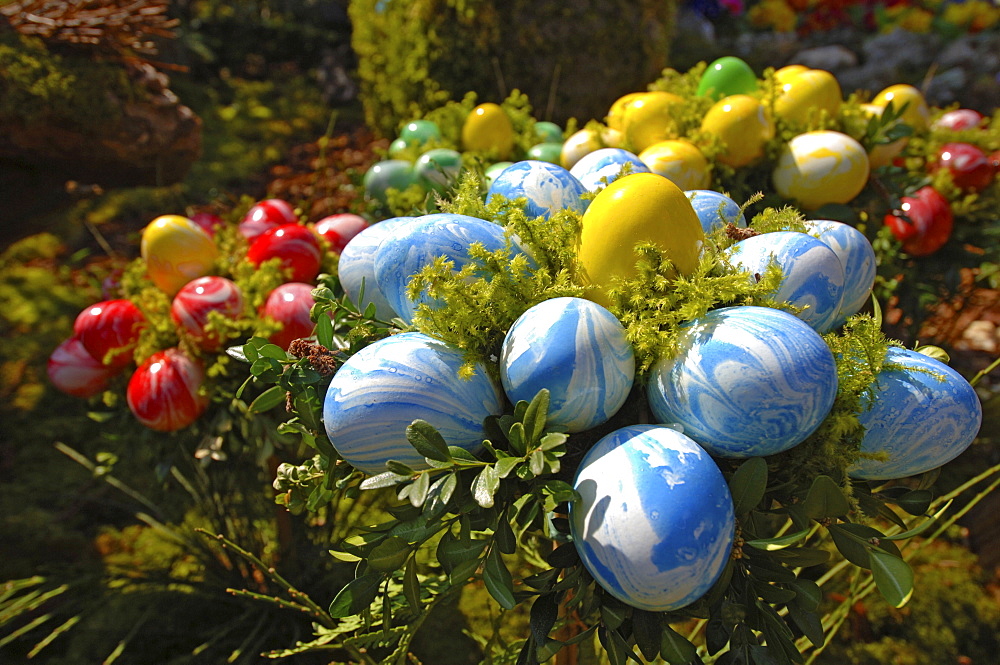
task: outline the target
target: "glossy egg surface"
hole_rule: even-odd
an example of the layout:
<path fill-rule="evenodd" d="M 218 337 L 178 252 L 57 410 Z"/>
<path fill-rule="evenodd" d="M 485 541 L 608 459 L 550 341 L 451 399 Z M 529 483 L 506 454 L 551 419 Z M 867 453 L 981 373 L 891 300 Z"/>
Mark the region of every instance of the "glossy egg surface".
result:
<path fill-rule="evenodd" d="M 772 174 L 774 188 L 781 196 L 795 200 L 802 209 L 813 210 L 829 203 L 848 203 L 861 192 L 868 180 L 870 169 L 868 154 L 860 143 L 848 135 L 838 132 L 825 130 L 804 133 L 794 137 L 785 147 Z"/>
<path fill-rule="evenodd" d="M 631 167 L 631 173 L 646 173 L 651 170 L 635 154 L 620 148 L 601 148 L 585 155 L 570 169 L 570 173 L 581 182 L 588 191 L 595 192 L 617 179 L 626 163 Z"/>
<path fill-rule="evenodd" d="M 342 252 L 338 262 L 338 277 L 345 292 L 352 302 L 363 312 L 370 302 L 376 304 L 376 317 L 387 322 L 395 317 L 396 313 L 379 287 L 375 275 L 374 261 L 375 253 L 383 239 L 391 233 L 393 227 L 412 219 L 414 217 L 398 217 L 381 221 L 370 226 L 351 239 Z M 363 290 L 364 302 L 360 301 Z"/>
<path fill-rule="evenodd" d="M 756 75 L 747 63 L 740 58 L 733 56 L 723 56 L 710 63 L 703 73 L 698 85 L 697 94 L 715 99 L 731 95 L 752 93 L 758 89 L 758 83 Z"/>
<path fill-rule="evenodd" d="M 174 431 L 185 428 L 195 422 L 206 409 L 209 401 L 207 396 L 200 394 L 200 389 L 205 377 L 202 366 L 178 348 L 171 348 L 152 355 L 132 374 L 126 392 L 127 404 L 138 421 L 146 427 L 159 431 Z"/>
<path fill-rule="evenodd" d="M 739 205 L 728 196 L 712 190 L 692 189 L 685 192 L 706 234 L 732 223 L 741 228 L 745 228 L 747 224 L 746 218 Z"/>
<path fill-rule="evenodd" d="M 102 392 L 118 370 L 103 365 L 86 350 L 78 337 L 70 337 L 59 344 L 49 357 L 47 364 L 47 375 L 50 381 L 59 391 L 75 397 L 89 398 Z"/>
<path fill-rule="evenodd" d="M 146 321 L 142 313 L 134 303 L 126 299 L 113 299 L 97 303 L 86 308 L 78 314 L 74 322 L 73 332 L 93 358 L 100 363 L 106 362 L 111 368 L 120 369 L 132 361 L 132 354 Z"/>
<path fill-rule="evenodd" d="M 170 296 L 174 295 L 182 286 L 191 280 L 209 274 L 219 253 L 211 237 L 199 226 L 187 218 L 177 215 L 166 215 L 155 218 L 143 231 L 140 246 L 141 257 L 146 261 L 148 275 L 155 285 Z"/>
<path fill-rule="evenodd" d="M 664 140 L 651 145 L 639 153 L 638 157 L 648 168 L 651 172 L 664 176 L 673 182 L 682 190 L 703 189 L 709 186 L 711 179 L 710 168 L 707 160 L 698 148 L 689 142 L 681 140 Z"/>
<path fill-rule="evenodd" d="M 313 285 L 299 282 L 290 282 L 278 286 L 268 296 L 262 308 L 262 315 L 282 324 L 282 329 L 270 335 L 269 341 L 286 350 L 293 340 L 310 336 L 315 326 L 309 315 L 314 302 L 312 295 Z"/>
<path fill-rule="evenodd" d="M 301 224 L 288 224 L 267 231 L 252 242 L 247 252 L 247 259 L 256 266 L 273 259 L 279 259 L 279 268 L 285 273 L 288 281 L 308 282 L 315 279 L 321 269 L 323 253 L 319 242 L 311 230 Z"/>
<path fill-rule="evenodd" d="M 861 310 L 870 297 L 876 276 L 877 262 L 874 250 L 865 235 L 851 225 L 831 220 L 805 220 L 805 224 L 810 234 L 814 234 L 840 258 L 845 273 L 844 292 L 839 314 L 833 327 L 838 327 L 849 317 Z"/>
<path fill-rule="evenodd" d="M 218 332 L 209 332 L 205 330 L 210 320 L 210 312 L 216 312 L 229 320 L 239 318 L 243 312 L 243 298 L 241 290 L 233 281 L 221 276 L 207 276 L 193 280 L 187 284 L 175 295 L 171 305 L 171 316 L 174 323 L 200 347 L 206 350 L 218 350 L 222 340 Z"/>
<path fill-rule="evenodd" d="M 515 135 L 513 126 L 505 111 L 497 104 L 489 102 L 476 106 L 465 120 L 461 131 L 462 145 L 465 150 L 491 152 L 497 159 L 507 159 L 514 147 Z"/>
<path fill-rule="evenodd" d="M 330 245 L 330 251 L 340 254 L 351 239 L 369 226 L 368 221 L 359 215 L 351 213 L 340 213 L 325 217 L 316 222 L 312 229 L 315 233 L 326 240 Z"/>
<path fill-rule="evenodd" d="M 731 95 L 716 102 L 706 113 L 702 120 L 701 131 L 718 136 L 725 147 L 717 157 L 720 162 L 736 168 L 749 165 L 763 156 L 765 144 L 774 136 L 774 126 L 765 107 L 756 99 L 747 95 Z"/>
<path fill-rule="evenodd" d="M 515 163 L 503 170 L 490 185 L 487 194 L 487 203 L 495 196 L 502 196 L 512 201 L 519 198 L 526 199 L 525 212 L 529 218 L 543 216 L 547 218 L 559 211 L 567 209 L 582 213 L 588 206 L 581 196 L 588 191 L 582 183 L 566 169 L 558 165 L 538 160 L 524 160 Z"/>

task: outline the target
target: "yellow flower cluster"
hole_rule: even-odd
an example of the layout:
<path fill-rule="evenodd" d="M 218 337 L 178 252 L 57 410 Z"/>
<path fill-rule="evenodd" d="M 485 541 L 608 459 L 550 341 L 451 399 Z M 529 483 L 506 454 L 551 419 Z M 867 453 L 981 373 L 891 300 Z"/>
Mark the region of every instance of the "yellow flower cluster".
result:
<path fill-rule="evenodd" d="M 947 5 L 942 15 L 943 20 L 948 23 L 975 32 L 987 29 L 997 24 L 1000 19 L 1000 5 L 990 0 L 971 0 L 961 3 L 951 3 Z"/>
<path fill-rule="evenodd" d="M 794 9 L 784 0 L 764 0 L 749 9 L 747 16 L 751 25 L 757 28 L 772 29 L 779 32 L 789 32 L 795 30 L 798 18 Z"/>

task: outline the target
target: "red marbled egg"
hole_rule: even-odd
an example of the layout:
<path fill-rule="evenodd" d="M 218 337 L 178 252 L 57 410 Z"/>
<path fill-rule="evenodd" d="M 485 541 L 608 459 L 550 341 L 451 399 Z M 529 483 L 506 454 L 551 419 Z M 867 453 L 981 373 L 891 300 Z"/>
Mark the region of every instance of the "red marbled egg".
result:
<path fill-rule="evenodd" d="M 370 225 L 362 216 L 350 213 L 342 213 L 326 217 L 315 223 L 313 231 L 330 243 L 331 251 L 340 254 L 351 239 Z"/>
<path fill-rule="evenodd" d="M 138 421 L 145 426 L 158 431 L 174 431 L 187 427 L 197 420 L 208 406 L 208 398 L 198 393 L 204 379 L 204 369 L 178 348 L 171 348 L 152 355 L 133 374 L 128 385 L 126 395 L 128 406 Z"/>
<path fill-rule="evenodd" d="M 265 232 L 252 243 L 247 253 L 247 259 L 256 266 L 275 257 L 281 259 L 281 266 L 286 272 L 289 282 L 309 282 L 315 279 L 319 272 L 322 261 L 322 252 L 318 239 L 307 227 L 297 224 L 286 224 Z"/>
<path fill-rule="evenodd" d="M 101 363 L 107 360 L 107 364 L 114 369 L 121 369 L 132 361 L 132 351 L 146 322 L 144 316 L 135 304 L 126 299 L 114 299 L 97 303 L 83 310 L 77 317 L 74 323 L 74 334 L 94 359 Z"/>
<path fill-rule="evenodd" d="M 191 215 L 189 219 L 202 228 L 205 232 L 214 237 L 217 228 L 225 222 L 220 216 L 206 212 L 199 212 Z"/>
<path fill-rule="evenodd" d="M 310 318 L 310 312 L 314 302 L 312 295 L 313 286 L 302 282 L 292 282 L 281 285 L 271 292 L 262 308 L 262 315 L 282 324 L 282 329 L 270 336 L 268 340 L 286 350 L 293 340 L 310 336 L 315 325 Z"/>
<path fill-rule="evenodd" d="M 282 199 L 265 199 L 254 204 L 248 211 L 239 224 L 240 233 L 252 243 L 258 237 L 267 231 L 282 225 L 297 223 L 298 220 L 291 205 Z"/>
<path fill-rule="evenodd" d="M 75 397 L 88 398 L 100 393 L 106 388 L 110 380 L 119 370 L 103 365 L 86 350 L 79 338 L 74 336 L 67 339 L 55 349 L 48 360 L 47 373 L 52 384 L 60 391 Z"/>
<path fill-rule="evenodd" d="M 939 149 L 936 167 L 947 169 L 951 174 L 953 183 L 958 187 L 964 190 L 978 191 L 990 185 L 994 179 L 995 167 L 984 151 L 972 144 L 960 142 L 951 142 L 945 144 Z"/>
<path fill-rule="evenodd" d="M 241 290 L 234 282 L 222 276 L 207 276 L 193 280 L 184 286 L 173 299 L 171 307 L 171 316 L 176 325 L 204 350 L 217 350 L 223 341 L 218 332 L 206 332 L 205 328 L 209 322 L 210 313 L 214 311 L 232 319 L 240 317 L 243 310 L 243 299 Z"/>

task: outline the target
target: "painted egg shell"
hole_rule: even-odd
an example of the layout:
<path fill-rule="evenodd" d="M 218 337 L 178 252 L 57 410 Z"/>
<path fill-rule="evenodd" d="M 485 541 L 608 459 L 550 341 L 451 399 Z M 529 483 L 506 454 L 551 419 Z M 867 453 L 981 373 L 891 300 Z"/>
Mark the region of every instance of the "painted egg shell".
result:
<path fill-rule="evenodd" d="M 165 215 L 156 218 L 143 230 L 140 247 L 141 255 L 147 264 L 147 274 L 154 284 L 171 297 L 187 282 L 210 273 L 219 252 L 211 237 L 199 226 L 187 218 L 177 215 Z"/>
<path fill-rule="evenodd" d="M 648 168 L 651 172 L 664 176 L 676 184 L 681 190 L 704 189 L 710 184 L 711 178 L 708 161 L 697 147 L 685 140 L 664 140 L 651 145 L 639 153 L 638 157 Z"/>
<path fill-rule="evenodd" d="M 557 142 L 545 142 L 537 144 L 529 148 L 527 152 L 527 158 L 530 160 L 542 161 L 560 165 L 563 145 L 561 141 Z"/>
<path fill-rule="evenodd" d="M 974 441 L 982 423 L 982 406 L 974 389 L 959 373 L 939 361 L 911 350 L 891 347 L 886 358 L 887 364 L 879 374 L 874 385 L 869 408 L 858 415 L 866 431 L 860 447 L 863 454 L 887 454 L 888 460 L 861 459 L 849 469 L 849 475 L 858 479 L 883 480 L 907 477 L 942 466 L 962 453 Z"/>
<path fill-rule="evenodd" d="M 724 56 L 712 62 L 703 73 L 698 85 L 697 94 L 701 96 L 706 96 L 716 99 L 731 95 L 746 94 L 756 91 L 758 87 L 757 77 L 748 64 L 742 59 L 732 56 Z"/>
<path fill-rule="evenodd" d="M 371 302 L 376 305 L 376 318 L 387 321 L 395 317 L 396 313 L 380 289 L 375 276 L 374 259 L 379 245 L 388 235 L 394 227 L 414 218 L 410 217 L 400 217 L 384 220 L 372 225 L 355 236 L 345 247 L 340 256 L 337 268 L 338 276 L 345 293 L 354 304 L 363 312 Z M 360 301 L 363 289 L 364 302 Z"/>
<path fill-rule="evenodd" d="M 261 311 L 262 315 L 282 324 L 282 328 L 269 336 L 269 341 L 286 350 L 293 340 L 311 336 L 315 325 L 309 316 L 315 301 L 312 296 L 314 285 L 298 282 L 289 282 L 276 287 L 267 297 Z"/>
<path fill-rule="evenodd" d="M 621 148 L 602 148 L 585 155 L 570 169 L 570 173 L 581 182 L 588 191 L 595 192 L 616 180 L 625 164 L 630 164 L 632 173 L 647 173 L 651 170 L 634 154 Z"/>
<path fill-rule="evenodd" d="M 106 388 L 110 380 L 120 370 L 105 366 L 87 351 L 78 337 L 73 336 L 63 341 L 51 354 L 47 363 L 47 374 L 50 381 L 59 391 L 72 396 L 86 399 L 98 394 Z"/>
<path fill-rule="evenodd" d="M 773 260 L 782 271 L 782 280 L 777 290 L 769 296 L 776 301 L 806 308 L 795 315 L 822 334 L 832 330 L 838 319 L 842 304 L 846 278 L 841 260 L 827 244 L 805 233 L 780 231 L 772 233 L 761 234 L 735 243 L 729 250 L 730 259 L 735 266 L 752 274 L 763 274 Z"/>
<path fill-rule="evenodd" d="M 653 425 L 631 425 L 617 430 L 599 440 L 584 456 L 573 484 L 582 499 L 570 505 L 570 524 L 575 546 L 585 567 L 601 587 L 621 601 L 636 608 L 656 612 L 676 610 L 692 603 L 709 591 L 728 563 L 735 532 L 735 517 L 731 493 L 715 461 L 694 441 L 672 428 Z"/>
<path fill-rule="evenodd" d="M 821 111 L 826 111 L 829 117 L 836 117 L 842 102 L 842 92 L 836 77 L 828 71 L 811 69 L 788 77 L 781 85 L 781 91 L 775 101 L 774 111 L 776 116 L 797 124 L 806 124 L 811 117 L 819 119 Z"/>
<path fill-rule="evenodd" d="M 502 348 L 500 363 L 502 385 L 511 402 L 530 401 L 542 388 L 550 390 L 549 424 L 565 427 L 568 432 L 580 432 L 607 422 L 624 404 L 632 387 L 635 370 L 634 354 L 623 327 L 616 317 L 599 304 L 580 298 L 562 297 L 548 300 L 531 307 L 518 318 L 507 333 Z"/>
<path fill-rule="evenodd" d="M 420 119 L 408 121 L 400 130 L 399 137 L 406 141 L 409 145 L 420 145 L 441 138 L 441 132 L 439 126 L 432 121 Z"/>
<path fill-rule="evenodd" d="M 795 76 L 801 73 L 809 70 L 809 68 L 800 64 L 793 64 L 782 67 L 774 72 L 774 80 L 780 85 L 785 83 Z"/>
<path fill-rule="evenodd" d="M 694 189 L 685 192 L 706 234 L 732 223 L 738 227 L 745 228 L 748 224 L 739 205 L 729 197 L 713 190 Z"/>
<path fill-rule="evenodd" d="M 564 138 L 562 129 L 558 124 L 547 121 L 537 121 L 533 127 L 533 134 L 539 142 L 557 142 L 561 144 Z"/>
<path fill-rule="evenodd" d="M 218 332 L 205 332 L 212 312 L 216 312 L 228 319 L 238 319 L 243 313 L 243 299 L 241 290 L 234 282 L 222 276 L 207 276 L 190 281 L 175 296 L 171 305 L 171 316 L 174 323 L 190 337 L 201 348 L 207 350 L 217 350 L 223 341 Z"/>
<path fill-rule="evenodd" d="M 211 236 L 214 237 L 216 230 L 224 224 L 224 220 L 218 215 L 207 212 L 197 212 L 188 217 Z"/>
<path fill-rule="evenodd" d="M 505 161 L 493 163 L 484 170 L 484 175 L 487 181 L 487 187 L 491 184 L 502 171 L 513 164 L 513 162 Z"/>
<path fill-rule="evenodd" d="M 74 321 L 73 332 L 83 346 L 98 363 L 106 362 L 112 369 L 121 369 L 132 361 L 132 352 L 146 323 L 145 318 L 136 305 L 127 299 L 114 299 L 97 303 L 81 311 Z"/>
<path fill-rule="evenodd" d="M 461 137 L 464 150 L 490 152 L 500 159 L 507 159 L 514 146 L 515 135 L 513 125 L 503 108 L 494 103 L 485 103 L 476 106 L 465 120 L 462 129 Z"/>
<path fill-rule="evenodd" d="M 651 91 L 641 94 L 625 106 L 621 130 L 624 142 L 638 153 L 652 145 L 675 136 L 675 126 L 674 117 L 679 108 L 683 108 L 684 100 L 677 95 L 663 91 Z"/>
<path fill-rule="evenodd" d="M 202 367 L 178 348 L 171 348 L 151 355 L 133 374 L 126 390 L 127 404 L 138 421 L 146 427 L 159 431 L 174 431 L 187 427 L 197 420 L 207 407 L 208 397 L 199 393 L 205 377 Z"/>
<path fill-rule="evenodd" d="M 412 164 L 406 160 L 394 159 L 380 161 L 372 166 L 365 174 L 362 180 L 366 195 L 384 205 L 388 200 L 388 190 L 394 190 L 404 191 L 416 182 L 416 175 Z"/>
<path fill-rule="evenodd" d="M 697 267 L 704 237 L 699 220 L 686 196 L 673 182 L 657 174 L 639 173 L 617 180 L 597 194 L 582 218 L 578 255 L 589 286 L 587 297 L 604 306 L 610 305 L 607 290 L 617 278 L 627 279 L 635 276 L 635 246 L 641 242 L 653 242 L 663 250 L 681 274 L 691 274 Z"/>
<path fill-rule="evenodd" d="M 808 437 L 828 415 L 837 393 L 838 381 L 833 354 L 820 335 L 799 319 L 781 310 L 752 306 L 738 306 L 714 310 L 684 327 L 679 340 L 681 351 L 674 357 L 660 359 L 651 372 L 648 388 L 650 407 L 660 423 L 680 423 L 685 433 L 717 456 L 735 458 L 772 455 L 790 449 Z"/>
<path fill-rule="evenodd" d="M 620 97 L 613 102 L 605 119 L 605 122 L 608 128 L 621 132 L 624 130 L 624 117 L 626 109 L 634 102 L 642 98 L 647 93 L 643 92 L 630 92 Z"/>
<path fill-rule="evenodd" d="M 861 310 L 869 298 L 876 277 L 877 263 L 875 254 L 871 244 L 863 233 L 847 224 L 831 220 L 805 220 L 805 224 L 809 232 L 832 249 L 841 261 L 845 276 L 844 294 L 839 313 L 832 328 L 839 327 L 849 317 Z"/>
<path fill-rule="evenodd" d="M 463 351 L 420 333 L 401 333 L 376 342 L 356 353 L 337 371 L 327 390 L 324 406 L 324 424 L 331 442 L 344 459 L 367 474 L 383 473 L 386 460 L 396 460 L 415 468 L 426 468 L 426 462 L 406 440 L 405 429 L 416 419 L 426 420 L 440 432 L 448 444 L 475 451 L 484 439 L 483 422 L 487 416 L 501 414 L 503 407 L 502 394 L 480 365 L 471 379 L 460 378 L 459 370 L 465 361 Z"/>
<path fill-rule="evenodd" d="M 793 138 L 784 148 L 772 175 L 773 183 L 777 192 L 783 197 L 795 200 L 803 209 L 813 210 L 829 203 L 848 203 L 861 192 L 868 180 L 870 169 L 868 156 L 863 146 L 850 136 L 839 132 L 822 130 L 804 133 Z"/>
<path fill-rule="evenodd" d="M 247 260 L 256 266 L 275 258 L 280 259 L 280 268 L 287 274 L 287 281 L 309 282 L 315 279 L 321 269 L 323 254 L 319 242 L 311 230 L 301 224 L 288 224 L 267 231 L 253 242 L 247 252 Z"/>
<path fill-rule="evenodd" d="M 945 129 L 955 131 L 978 128 L 984 119 L 983 115 L 972 109 L 961 108 L 943 113 L 931 126 L 935 129 Z"/>
<path fill-rule="evenodd" d="M 370 225 L 366 219 L 358 215 L 350 213 L 341 213 L 325 217 L 315 223 L 312 228 L 315 233 L 325 239 L 330 245 L 330 250 L 340 255 L 349 241 Z"/>
<path fill-rule="evenodd" d="M 745 95 L 732 95 L 716 102 L 706 113 L 702 120 L 701 128 L 704 132 L 718 136 L 725 147 L 716 159 L 722 163 L 736 168 L 748 165 L 764 155 L 764 145 L 774 136 L 774 126 L 764 106 L 755 98 Z"/>
<path fill-rule="evenodd" d="M 525 213 L 530 218 L 541 216 L 547 218 L 559 211 L 567 209 L 582 213 L 586 208 L 586 202 L 580 197 L 588 191 L 583 184 L 566 169 L 558 165 L 536 160 L 523 160 L 515 163 L 502 171 L 490 185 L 487 195 L 487 203 L 495 196 L 502 196 L 512 201 L 519 198 L 526 198 Z"/>
<path fill-rule="evenodd" d="M 423 153 L 417 160 L 414 166 L 417 181 L 428 189 L 443 193 L 457 182 L 462 168 L 462 154 L 449 148 L 436 148 Z"/>
<path fill-rule="evenodd" d="M 871 103 L 877 106 L 886 107 L 891 103 L 897 112 L 906 104 L 906 108 L 902 114 L 902 120 L 916 131 L 920 132 L 928 128 L 930 112 L 922 93 L 912 85 L 902 84 L 896 84 L 888 87 L 878 93 L 873 99 Z"/>
<path fill-rule="evenodd" d="M 472 260 L 469 253 L 471 245 L 480 242 L 489 252 L 504 249 L 507 243 L 503 227 L 482 219 L 456 214 L 439 213 L 418 217 L 392 228 L 390 234 L 382 240 L 375 253 L 374 268 L 378 286 L 397 315 L 410 324 L 419 303 L 433 303 L 432 299 L 423 294 L 415 302 L 408 297 L 407 291 L 411 278 L 440 257 L 453 261 L 455 270 L 459 270 Z M 514 252 L 519 251 L 518 245 L 514 244 Z"/>
<path fill-rule="evenodd" d="M 239 232 L 250 242 L 268 230 L 286 224 L 296 223 L 298 219 L 291 205 L 282 199 L 266 199 L 253 204 L 239 224 Z"/>
<path fill-rule="evenodd" d="M 987 187 L 993 182 L 995 174 L 995 167 L 986 153 L 976 145 L 962 142 L 950 142 L 941 146 L 938 151 L 936 163 L 932 166 L 932 170 L 945 169 L 949 171 L 954 185 L 959 188 L 965 190 L 979 191 Z"/>
<path fill-rule="evenodd" d="M 886 166 L 892 163 L 895 158 L 899 156 L 908 143 L 908 137 L 904 137 L 888 143 L 882 143 L 871 146 L 869 150 L 869 161 L 871 168 L 878 168 Z M 880 118 L 886 108 L 872 104 L 862 104 L 860 105 L 868 117 L 875 117 Z"/>
<path fill-rule="evenodd" d="M 402 138 L 395 138 L 390 144 L 388 150 L 388 156 L 392 159 L 406 159 L 410 152 L 411 148 L 415 145 L 408 142 Z"/>
<path fill-rule="evenodd" d="M 564 168 L 569 169 L 585 155 L 598 149 L 608 147 L 621 147 L 623 139 L 622 134 L 615 129 L 607 128 L 584 127 L 566 138 L 563 144 L 560 163 Z"/>

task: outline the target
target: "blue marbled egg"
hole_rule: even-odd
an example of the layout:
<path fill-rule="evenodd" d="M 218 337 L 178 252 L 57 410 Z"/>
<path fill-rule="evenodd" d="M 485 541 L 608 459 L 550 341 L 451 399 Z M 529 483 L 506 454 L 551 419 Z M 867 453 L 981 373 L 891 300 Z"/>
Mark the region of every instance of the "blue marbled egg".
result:
<path fill-rule="evenodd" d="M 843 324 L 847 318 L 860 311 L 869 298 L 876 278 L 877 263 L 875 254 L 871 244 L 863 233 L 854 227 L 844 223 L 831 220 L 806 220 L 805 224 L 810 234 L 816 235 L 818 239 L 828 245 L 840 259 L 845 273 L 844 295 L 839 312 L 832 327 L 836 328 Z"/>
<path fill-rule="evenodd" d="M 748 225 L 745 217 L 738 204 L 726 195 L 712 190 L 688 190 L 684 192 L 690 201 L 702 225 L 704 231 L 707 235 L 718 228 L 725 227 L 729 222 L 733 223 L 738 227 L 744 228 Z"/>
<path fill-rule="evenodd" d="M 570 173 L 578 179 L 588 191 L 595 192 L 601 189 L 615 180 L 626 163 L 631 165 L 631 173 L 647 173 L 651 172 L 648 166 L 636 155 L 626 150 L 619 148 L 600 148 L 583 156 L 570 168 Z M 606 178 L 608 182 L 602 182 L 601 178 Z"/>
<path fill-rule="evenodd" d="M 625 335 L 625 329 L 615 316 L 601 305 L 582 298 L 562 297 L 548 300 L 531 307 L 516 320 L 505 337 L 500 358 L 501 380 L 508 398 L 515 403 L 520 400 L 530 401 L 542 388 L 550 390 L 549 424 L 565 427 L 568 432 L 581 432 L 606 422 L 624 405 L 633 384 L 635 369 L 634 353 Z"/>
<path fill-rule="evenodd" d="M 588 203 L 580 197 L 588 191 L 569 171 L 559 165 L 537 160 L 524 160 L 515 163 L 503 170 L 490 184 L 487 195 L 487 202 L 499 195 L 511 200 L 522 198 L 526 199 L 525 212 L 529 218 L 542 216 L 546 218 L 557 212 L 566 209 L 581 213 L 585 211 Z"/>
<path fill-rule="evenodd" d="M 570 506 L 570 522 L 575 546 L 585 567 L 601 587 L 620 600 L 636 608 L 655 612 L 677 610 L 701 598 L 718 579 L 729 558 L 734 536 L 735 520 L 731 493 L 715 461 L 694 441 L 672 428 L 653 425 L 633 425 L 616 430 L 598 441 L 583 458 L 573 485 L 582 498 Z"/>
<path fill-rule="evenodd" d="M 416 419 L 426 420 L 441 433 L 447 443 L 473 451 L 481 445 L 484 437 L 483 421 L 487 416 L 500 414 L 504 406 L 501 391 L 480 366 L 471 379 L 460 378 L 458 372 L 464 361 L 462 351 L 421 333 L 401 333 L 370 344 L 352 356 L 335 374 L 326 393 L 324 408 L 324 424 L 331 443 L 345 460 L 365 473 L 376 474 L 385 471 L 385 462 L 391 459 L 402 462 L 414 468 L 427 468 L 424 460 L 409 443 L 405 434 L 406 427 Z"/>
<path fill-rule="evenodd" d="M 834 356 L 820 335 L 798 318 L 779 309 L 751 306 L 738 306 L 714 310 L 684 326 L 679 337 L 680 353 L 657 361 L 649 377 L 648 392 L 650 407 L 660 423 L 681 423 L 686 434 L 717 456 L 736 458 L 770 455 L 790 449 L 808 437 L 828 415 L 837 393 L 838 381 Z"/>
<path fill-rule="evenodd" d="M 782 269 L 783 278 L 778 288 L 771 296 L 775 301 L 805 308 L 796 315 L 822 334 L 831 330 L 838 319 L 843 298 L 845 281 L 844 269 L 840 259 L 828 245 L 805 233 L 781 231 L 757 235 L 735 243 L 729 250 L 731 261 L 737 268 L 762 275 L 772 260 Z"/>
<path fill-rule="evenodd" d="M 368 227 L 352 238 L 342 251 L 337 266 L 338 276 L 344 291 L 352 302 L 363 312 L 369 303 L 376 303 L 376 315 L 379 319 L 389 320 L 397 315 L 378 286 L 374 269 L 374 255 L 380 243 L 389 235 L 393 228 L 413 217 L 399 217 L 381 221 Z M 364 291 L 364 302 L 359 302 L 363 285 Z"/>
<path fill-rule="evenodd" d="M 861 446 L 862 454 L 887 454 L 888 460 L 862 459 L 849 469 L 849 475 L 857 479 L 884 480 L 908 477 L 942 466 L 965 451 L 977 435 L 982 423 L 982 405 L 973 387 L 954 369 L 934 359 L 912 350 L 891 347 L 886 358 L 887 364 L 879 374 L 866 410 L 859 414 L 859 420 L 866 430 Z"/>
<path fill-rule="evenodd" d="M 417 217 L 392 229 L 392 233 L 381 241 L 375 253 L 374 270 L 378 286 L 397 315 L 408 323 L 412 322 L 418 304 L 422 302 L 431 303 L 432 299 L 423 294 L 415 301 L 408 297 L 407 288 L 412 278 L 439 256 L 453 261 L 455 270 L 459 270 L 471 261 L 470 246 L 480 242 L 489 252 L 505 248 L 507 241 L 503 227 L 485 220 L 468 216 L 448 213 L 437 213 Z M 513 251 L 522 251 L 515 241 Z"/>

